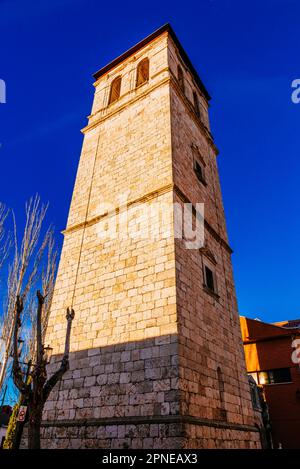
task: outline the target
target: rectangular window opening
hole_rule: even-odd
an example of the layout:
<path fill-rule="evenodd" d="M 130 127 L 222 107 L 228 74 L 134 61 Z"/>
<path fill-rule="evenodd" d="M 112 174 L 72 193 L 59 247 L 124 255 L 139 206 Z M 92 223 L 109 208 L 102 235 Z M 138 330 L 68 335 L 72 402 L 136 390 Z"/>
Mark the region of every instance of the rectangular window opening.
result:
<path fill-rule="evenodd" d="M 259 384 L 263 385 L 270 384 L 275 384 L 288 382 L 292 382 L 291 373 L 290 368 L 283 368 L 279 369 L 276 369 L 258 372 L 258 378 Z"/>
<path fill-rule="evenodd" d="M 194 166 L 194 170 L 197 177 L 199 181 L 206 185 L 206 183 L 204 175 L 204 170 L 201 164 L 196 160 L 195 159 Z"/>
<path fill-rule="evenodd" d="M 214 274 L 212 270 L 209 267 L 205 266 L 205 284 L 207 288 L 211 291 L 215 293 L 216 292 L 215 285 Z"/>

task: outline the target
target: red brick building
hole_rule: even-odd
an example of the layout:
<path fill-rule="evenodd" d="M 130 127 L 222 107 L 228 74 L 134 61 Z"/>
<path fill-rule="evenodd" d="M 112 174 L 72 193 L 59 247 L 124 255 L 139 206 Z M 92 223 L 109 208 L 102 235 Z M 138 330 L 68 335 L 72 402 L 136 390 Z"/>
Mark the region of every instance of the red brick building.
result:
<path fill-rule="evenodd" d="M 253 377 L 258 385 L 262 386 L 267 404 L 269 408 L 274 448 L 281 446 L 285 449 L 300 448 L 300 353 L 297 357 L 293 345 L 300 344 L 300 321 L 285 321 L 280 323 L 270 324 L 257 320 L 241 317 L 240 319 L 247 369 L 248 373 Z"/>

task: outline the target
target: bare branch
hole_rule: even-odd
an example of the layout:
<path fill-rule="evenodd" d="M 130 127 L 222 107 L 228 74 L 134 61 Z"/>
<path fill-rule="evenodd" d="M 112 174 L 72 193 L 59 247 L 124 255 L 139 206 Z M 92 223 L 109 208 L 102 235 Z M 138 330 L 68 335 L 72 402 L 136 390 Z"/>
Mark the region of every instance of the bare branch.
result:
<path fill-rule="evenodd" d="M 74 310 L 68 308 L 66 317 L 67 321 L 67 327 L 65 343 L 65 349 L 61 364 L 58 370 L 49 378 L 44 387 L 43 396 L 43 400 L 45 403 L 48 397 L 50 393 L 56 384 L 62 377 L 65 372 L 69 369 L 69 358 L 70 336 L 71 332 L 72 322 L 75 316 Z"/>
<path fill-rule="evenodd" d="M 36 339 L 36 350 L 37 364 L 41 364 L 43 357 L 43 353 L 42 332 L 42 314 L 44 302 L 44 298 L 40 291 L 37 291 L 38 304 L 37 313 L 37 319 L 36 324 L 37 322 Z"/>
<path fill-rule="evenodd" d="M 26 391 L 26 384 L 23 380 L 22 372 L 19 361 L 18 340 L 18 333 L 21 326 L 21 316 L 24 307 L 23 300 L 20 296 L 17 296 L 15 311 L 16 309 L 16 318 L 14 327 L 13 346 L 13 379 L 14 383 L 21 393 L 24 394 Z"/>
<path fill-rule="evenodd" d="M 44 343 L 45 335 L 49 317 L 53 295 L 57 263 L 57 252 L 55 248 L 54 236 L 51 228 L 47 233 L 42 247 L 43 251 L 47 248 L 46 264 L 41 273 L 38 269 L 38 274 L 41 280 L 42 286 L 42 291 L 40 294 L 44 297 L 43 306 L 41 312 L 41 343 Z M 36 309 L 31 302 L 28 308 L 32 325 L 32 338 L 30 341 L 30 355 L 35 361 L 37 348 L 36 346 L 37 340 L 37 332 Z"/>
<path fill-rule="evenodd" d="M 49 231 L 46 235 L 41 246 L 36 253 L 43 222 L 47 211 L 47 205 L 41 205 L 39 196 L 37 196 L 29 201 L 26 205 L 26 221 L 22 240 L 20 250 L 18 246 L 17 230 L 15 218 L 13 213 L 13 234 L 15 251 L 13 261 L 9 268 L 7 302 L 3 317 L 3 321 L 2 338 L 5 344 L 5 348 L 2 361 L 0 373 L 0 390 L 2 386 L 11 351 L 13 334 L 16 318 L 16 298 L 22 294 L 24 305 L 31 289 L 39 278 L 39 269 L 43 255 L 50 238 Z"/>
<path fill-rule="evenodd" d="M 7 248 L 8 250 L 7 239 L 5 242 L 5 222 L 9 213 L 9 210 L 7 210 L 4 204 L 0 202 L 0 253 L 0 268 L 1 268 L 5 259 L 7 255 Z M 3 244 L 2 246 L 3 242 L 4 240 L 4 246 Z"/>
<path fill-rule="evenodd" d="M 8 256 L 11 244 L 11 240 L 9 235 L 6 234 L 5 225 L 5 223 L 9 213 L 9 212 L 8 208 L 7 210 L 4 204 L 0 202 L 0 269 L 1 269 Z"/>
<path fill-rule="evenodd" d="M 54 292 L 57 263 L 58 254 L 55 248 L 55 244 L 53 231 L 51 230 L 49 235 L 48 250 L 47 263 L 46 268 L 42 275 L 42 280 L 43 294 L 45 298 L 42 321 L 42 339 L 44 340 L 49 318 L 52 301 Z"/>

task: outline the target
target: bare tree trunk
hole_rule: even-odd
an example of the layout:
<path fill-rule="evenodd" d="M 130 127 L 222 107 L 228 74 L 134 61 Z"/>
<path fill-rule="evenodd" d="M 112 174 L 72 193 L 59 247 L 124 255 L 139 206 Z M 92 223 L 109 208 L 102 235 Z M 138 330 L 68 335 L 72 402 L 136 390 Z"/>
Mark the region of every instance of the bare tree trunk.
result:
<path fill-rule="evenodd" d="M 16 317 L 15 303 L 17 296 L 23 295 L 24 303 L 30 289 L 35 283 L 38 277 L 40 264 L 43 253 L 49 240 L 49 232 L 47 232 L 44 240 L 37 253 L 35 252 L 37 248 L 44 218 L 48 207 L 40 204 L 40 200 L 37 195 L 35 198 L 30 200 L 26 207 L 26 223 L 20 248 L 19 250 L 15 218 L 13 216 L 14 226 L 14 245 L 15 251 L 14 258 L 10 267 L 8 282 L 8 303 L 5 308 L 3 318 L 2 338 L 5 345 L 5 350 L 0 361 L 0 391 L 3 385 L 12 347 L 13 335 Z M 1 207 L 0 205 L 0 230 L 1 228 Z"/>
<path fill-rule="evenodd" d="M 44 405 L 56 383 L 61 379 L 63 375 L 69 368 L 69 355 L 71 328 L 72 323 L 75 314 L 73 309 L 67 309 L 66 320 L 67 318 L 67 325 L 64 354 L 60 366 L 56 372 L 47 380 L 47 359 L 44 355 L 44 346 L 42 342 L 42 329 L 41 319 L 45 297 L 38 290 L 37 294 L 38 302 L 37 314 L 36 353 L 36 358 L 37 362 L 33 365 L 33 370 L 30 375 L 30 382 L 28 382 L 28 373 L 24 379 L 19 360 L 18 345 L 18 332 L 21 326 L 21 316 L 24 306 L 22 298 L 17 296 L 16 309 L 17 313 L 13 337 L 13 379 L 16 386 L 19 390 L 24 398 L 28 399 L 29 422 L 28 427 L 29 432 L 28 439 L 28 449 L 40 449 L 40 430 Z"/>
<path fill-rule="evenodd" d="M 0 378 L 0 390 L 1 390 L 4 380 L 6 371 L 7 363 L 9 358 L 9 354 L 7 349 L 6 349 L 1 363 Z"/>
<path fill-rule="evenodd" d="M 40 444 L 40 431 L 42 418 L 43 406 L 45 404 L 38 404 L 36 402 L 34 406 L 30 406 L 28 428 L 28 449 L 40 449 L 41 445 Z"/>

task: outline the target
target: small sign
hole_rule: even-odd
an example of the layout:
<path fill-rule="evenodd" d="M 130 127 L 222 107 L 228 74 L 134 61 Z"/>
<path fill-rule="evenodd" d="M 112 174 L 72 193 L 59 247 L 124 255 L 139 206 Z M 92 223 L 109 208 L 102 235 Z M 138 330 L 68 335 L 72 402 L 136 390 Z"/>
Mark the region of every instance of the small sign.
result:
<path fill-rule="evenodd" d="M 26 417 L 27 407 L 28 406 L 20 406 L 19 412 L 18 414 L 17 421 L 22 422 L 24 422 Z"/>

